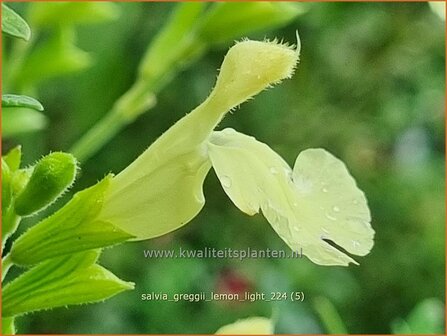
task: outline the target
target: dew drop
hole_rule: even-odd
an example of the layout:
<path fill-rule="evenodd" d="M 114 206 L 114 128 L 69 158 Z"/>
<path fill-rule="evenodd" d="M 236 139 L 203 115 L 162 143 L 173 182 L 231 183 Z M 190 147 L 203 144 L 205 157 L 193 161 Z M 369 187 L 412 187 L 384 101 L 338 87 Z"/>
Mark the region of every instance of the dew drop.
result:
<path fill-rule="evenodd" d="M 322 191 L 323 193 L 327 193 L 328 191 L 328 189 L 324 187 L 323 186 Z"/>
<path fill-rule="evenodd" d="M 326 218 L 330 220 L 335 221 L 337 220 L 337 218 L 333 216 L 328 213 L 326 213 Z"/>
<path fill-rule="evenodd" d="M 230 188 L 232 186 L 232 182 L 231 178 L 225 175 L 224 174 L 221 178 L 221 182 L 224 188 Z"/>
<path fill-rule="evenodd" d="M 339 212 L 340 210 L 340 208 L 336 206 L 334 206 L 333 209 L 334 212 Z"/>
<path fill-rule="evenodd" d="M 275 167 L 271 167 L 270 170 L 271 174 L 276 175 L 278 174 L 278 172 L 276 168 Z"/>
<path fill-rule="evenodd" d="M 296 207 L 298 207 L 298 203 L 297 202 L 293 202 L 293 206 Z"/>
<path fill-rule="evenodd" d="M 321 229 L 324 233 L 329 234 L 329 231 L 323 227 L 321 227 Z"/>
<path fill-rule="evenodd" d="M 357 205 L 359 203 L 358 200 L 354 200 L 353 203 L 353 204 Z"/>
<path fill-rule="evenodd" d="M 300 227 L 296 226 L 293 226 L 293 231 L 297 232 L 301 231 Z"/>
<path fill-rule="evenodd" d="M 353 247 L 357 247 L 361 244 L 356 240 L 352 240 L 352 243 Z"/>

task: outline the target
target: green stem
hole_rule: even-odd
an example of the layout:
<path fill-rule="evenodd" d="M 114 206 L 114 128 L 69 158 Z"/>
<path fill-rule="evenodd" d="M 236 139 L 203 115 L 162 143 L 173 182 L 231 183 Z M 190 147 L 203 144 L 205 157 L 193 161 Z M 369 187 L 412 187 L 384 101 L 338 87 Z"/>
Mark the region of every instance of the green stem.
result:
<path fill-rule="evenodd" d="M 136 119 L 139 115 L 153 107 L 156 101 L 156 98 L 151 89 L 149 83 L 137 82 L 132 88 L 119 98 L 111 110 L 84 135 L 69 151 L 80 161 L 85 161 L 93 155 L 121 130 L 127 125 Z"/>
<path fill-rule="evenodd" d="M 320 319 L 328 334 L 348 334 L 347 329 L 342 320 L 335 307 L 328 299 L 321 297 L 317 297 L 313 302 L 314 307 L 319 316 Z"/>
<path fill-rule="evenodd" d="M 12 265 L 14 264 L 13 263 L 10 257 L 10 254 L 7 254 L 2 260 L 2 283 Z"/>
<path fill-rule="evenodd" d="M 74 144 L 70 151 L 81 161 L 85 161 L 94 154 L 123 128 L 149 109 L 155 105 L 156 95 L 179 71 L 199 58 L 205 52 L 206 46 L 195 34 L 196 19 L 200 16 L 206 4 L 201 3 L 185 3 L 179 5 L 170 20 L 161 30 L 149 47 L 139 66 L 139 77 L 137 81 L 115 104 L 105 116 Z"/>

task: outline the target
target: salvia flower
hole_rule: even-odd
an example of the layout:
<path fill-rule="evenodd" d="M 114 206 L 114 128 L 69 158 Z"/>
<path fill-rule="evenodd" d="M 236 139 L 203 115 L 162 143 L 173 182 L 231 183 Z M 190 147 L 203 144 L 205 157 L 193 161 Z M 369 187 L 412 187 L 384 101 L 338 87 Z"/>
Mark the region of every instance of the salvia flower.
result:
<path fill-rule="evenodd" d="M 213 167 L 227 195 L 242 212 L 253 215 L 261 211 L 277 233 L 291 249 L 300 251 L 318 265 L 346 265 L 357 262 L 334 246 L 339 246 L 351 254 L 361 256 L 368 254 L 373 245 L 374 232 L 370 224 L 371 219 L 366 199 L 343 163 L 323 149 L 308 149 L 299 154 L 293 169 L 267 145 L 232 129 L 213 131 L 226 113 L 263 90 L 291 76 L 299 59 L 300 43 L 294 48 L 277 42 L 245 40 L 234 45 L 226 55 L 214 88 L 206 100 L 174 125 L 158 139 L 129 166 L 116 176 L 110 176 L 68 204 L 74 209 L 60 209 L 68 213 L 77 213 L 76 206 L 88 210 L 93 206 L 96 211 L 85 211 L 84 219 L 70 220 L 70 227 L 84 244 L 62 243 L 67 240 L 58 233 L 61 228 L 56 215 L 49 217 L 53 230 L 44 229 L 45 223 L 40 223 L 18 239 L 11 253 L 12 261 L 25 263 L 26 259 L 22 257 L 35 241 L 32 236 L 39 235 L 40 241 L 51 233 L 51 239 L 64 246 L 64 253 L 105 246 L 125 240 L 143 240 L 163 235 L 184 225 L 197 215 L 204 205 L 203 184 L 207 173 Z M 34 262 L 56 255 L 54 251 L 47 251 L 41 247 Z"/>

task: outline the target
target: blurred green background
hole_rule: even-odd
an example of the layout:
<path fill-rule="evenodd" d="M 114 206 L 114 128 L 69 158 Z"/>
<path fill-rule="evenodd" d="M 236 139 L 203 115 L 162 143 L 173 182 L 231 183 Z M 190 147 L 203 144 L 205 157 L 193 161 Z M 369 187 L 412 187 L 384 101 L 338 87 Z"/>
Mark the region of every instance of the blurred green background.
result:
<path fill-rule="evenodd" d="M 199 249 L 206 247 L 242 249 L 287 249 L 262 215 L 248 217 L 235 208 L 224 193 L 214 173 L 208 175 L 204 189 L 207 202 L 200 215 L 183 228 L 157 239 L 122 245 L 105 251 L 100 262 L 122 279 L 136 282 L 136 290 L 118 295 L 104 303 L 32 314 L 18 320 L 19 333 L 213 333 L 221 326 L 247 316 L 275 316 L 277 333 L 322 333 L 331 331 L 332 308 L 327 312 L 319 297 L 336 310 L 349 333 L 444 332 L 445 267 L 445 158 L 444 154 L 445 68 L 445 23 L 426 3 L 302 3 L 304 12 L 282 28 L 248 35 L 254 39 L 278 37 L 293 43 L 298 28 L 302 45 L 301 62 L 293 78 L 249 101 L 227 117 L 219 127 L 232 127 L 267 143 L 292 165 L 300 150 L 312 147 L 326 148 L 345 162 L 368 199 L 376 232 L 374 249 L 367 257 L 357 259 L 361 265 L 346 268 L 317 266 L 306 259 L 292 260 L 144 259 L 143 250 L 176 248 Z M 39 76 L 40 62 L 32 63 L 20 80 L 5 83 L 11 62 L 7 57 L 23 44 L 3 37 L 3 92 L 29 94 L 38 98 L 45 107 L 46 127 L 36 132 L 19 134 L 3 139 L 3 154 L 18 143 L 23 145 L 24 161 L 29 164 L 50 151 L 68 150 L 113 104 L 134 82 L 138 64 L 151 41 L 166 21 L 176 5 L 172 3 L 136 3 L 97 4 L 90 9 L 91 21 L 76 26 L 73 44 L 90 55 L 67 49 L 79 60 L 78 65 L 62 76 L 39 79 L 38 85 L 26 85 L 27 76 Z M 231 42 L 212 50 L 173 79 L 157 96 L 158 104 L 121 132 L 88 161 L 83 162 L 73 192 L 90 186 L 109 172 L 118 172 L 128 165 L 164 131 L 202 101 L 209 93 L 224 55 Z M 222 302 L 176 303 L 140 300 L 140 294 L 149 292 L 191 293 L 210 291 L 303 291 L 307 297 L 303 303 L 285 302 L 226 303 Z M 42 29 L 32 48 L 39 48 L 53 32 Z M 32 4 L 10 4 L 26 19 Z M 48 48 L 40 52 L 50 65 L 57 58 Z M 22 231 L 38 219 L 33 218 L 22 224 Z M 59 208 L 66 198 L 49 210 Z"/>

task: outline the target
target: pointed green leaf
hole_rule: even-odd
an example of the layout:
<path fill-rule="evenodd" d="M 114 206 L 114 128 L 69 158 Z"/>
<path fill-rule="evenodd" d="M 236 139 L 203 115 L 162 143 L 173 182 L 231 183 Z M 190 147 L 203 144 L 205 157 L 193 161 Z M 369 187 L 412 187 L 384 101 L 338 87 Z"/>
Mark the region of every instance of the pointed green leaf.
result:
<path fill-rule="evenodd" d="M 44 109 L 41 103 L 35 99 L 34 98 L 22 95 L 6 94 L 2 96 L 2 107 L 11 107 L 9 108 L 16 107 L 30 108 L 38 111 L 43 111 Z"/>
<path fill-rule="evenodd" d="M 24 40 L 28 40 L 31 36 L 31 31 L 28 25 L 20 16 L 7 6 L 2 3 L 2 18 L 1 20 L 2 32 L 7 34 L 13 37 L 16 37 Z"/>
<path fill-rule="evenodd" d="M 9 169 L 13 172 L 17 171 L 20 167 L 22 154 L 20 144 L 12 149 L 5 155 L 4 154 L 3 158 L 9 167 Z"/>
<path fill-rule="evenodd" d="M 104 268 L 95 263 L 100 251 L 90 251 L 53 259 L 45 262 L 29 270 L 3 287 L 2 300 L 2 312 L 5 317 L 21 315 L 29 312 L 65 306 L 97 302 L 102 301 L 123 291 L 133 289 L 133 283 L 123 281 Z"/>
<path fill-rule="evenodd" d="M 44 209 L 57 200 L 58 197 L 70 187 L 73 183 L 76 175 L 77 165 L 76 159 L 70 154 L 61 152 L 55 152 L 43 157 L 38 161 L 34 168 L 31 176 L 25 187 L 17 197 L 15 204 L 15 210 L 18 215 L 23 216 L 28 216 Z"/>
<path fill-rule="evenodd" d="M 206 14 L 200 26 L 198 34 L 201 38 L 211 44 L 227 42 L 244 37 L 254 32 L 262 30 L 267 30 L 282 26 L 288 23 L 298 16 L 306 11 L 302 3 L 274 2 L 222 2 L 213 4 L 213 6 Z"/>
<path fill-rule="evenodd" d="M 202 52 L 204 47 L 203 43 L 195 38 L 194 31 L 197 22 L 207 3 L 195 2 L 186 2 L 184 3 L 179 3 L 169 21 L 163 28 L 151 44 L 141 62 L 139 72 L 141 78 L 147 81 L 154 82 L 159 80 L 163 77 L 167 80 L 173 73 L 196 57 Z M 157 84 L 162 86 L 162 83 Z"/>
<path fill-rule="evenodd" d="M 18 265 L 29 266 L 50 258 L 95 248 L 108 246 L 123 242 L 133 237 L 133 236 L 119 229 L 111 223 L 98 219 L 97 215 L 103 206 L 104 196 L 108 189 L 112 177 L 110 175 L 92 187 L 77 193 L 70 202 L 51 216 L 43 220 L 27 231 L 14 242 L 10 253 L 12 262 Z"/>
<path fill-rule="evenodd" d="M 12 195 L 11 180 L 12 176 L 11 171 L 9 166 L 6 162 L 2 156 L 1 164 L 2 178 L 2 214 L 4 214 L 6 209 L 8 208 L 11 202 Z"/>

